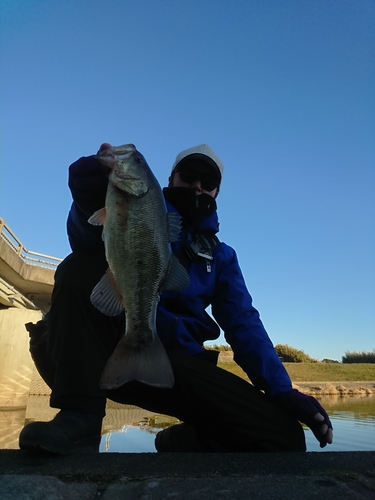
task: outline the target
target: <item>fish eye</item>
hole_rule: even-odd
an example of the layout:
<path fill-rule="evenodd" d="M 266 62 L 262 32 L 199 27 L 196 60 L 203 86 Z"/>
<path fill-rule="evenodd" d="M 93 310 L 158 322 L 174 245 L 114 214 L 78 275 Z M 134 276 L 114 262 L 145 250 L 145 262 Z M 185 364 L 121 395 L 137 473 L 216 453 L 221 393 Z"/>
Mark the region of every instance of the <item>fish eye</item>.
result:
<path fill-rule="evenodd" d="M 135 160 L 136 163 L 141 164 L 143 163 L 143 158 L 140 156 L 135 156 L 134 160 Z"/>

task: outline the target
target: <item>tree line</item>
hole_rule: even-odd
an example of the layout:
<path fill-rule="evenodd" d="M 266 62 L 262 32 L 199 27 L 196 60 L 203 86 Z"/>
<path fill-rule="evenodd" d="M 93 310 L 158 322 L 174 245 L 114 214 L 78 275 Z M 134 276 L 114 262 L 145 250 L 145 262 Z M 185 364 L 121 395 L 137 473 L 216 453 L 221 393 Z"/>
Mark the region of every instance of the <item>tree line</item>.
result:
<path fill-rule="evenodd" d="M 347 351 L 345 352 L 345 356 L 342 357 L 342 363 L 375 363 L 375 349 L 371 352 L 351 352 Z"/>

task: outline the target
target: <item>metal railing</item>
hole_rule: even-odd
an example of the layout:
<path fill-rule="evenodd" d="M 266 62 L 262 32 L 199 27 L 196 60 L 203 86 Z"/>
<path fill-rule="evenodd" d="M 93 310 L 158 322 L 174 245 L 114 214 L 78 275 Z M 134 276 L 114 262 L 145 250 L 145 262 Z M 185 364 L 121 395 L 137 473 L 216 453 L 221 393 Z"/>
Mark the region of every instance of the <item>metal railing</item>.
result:
<path fill-rule="evenodd" d="M 43 254 L 38 252 L 34 252 L 27 249 L 19 239 L 12 231 L 2 218 L 0 218 L 0 236 L 14 251 L 22 260 L 28 264 L 42 267 L 50 269 L 55 270 L 56 268 L 63 259 L 56 257 Z"/>

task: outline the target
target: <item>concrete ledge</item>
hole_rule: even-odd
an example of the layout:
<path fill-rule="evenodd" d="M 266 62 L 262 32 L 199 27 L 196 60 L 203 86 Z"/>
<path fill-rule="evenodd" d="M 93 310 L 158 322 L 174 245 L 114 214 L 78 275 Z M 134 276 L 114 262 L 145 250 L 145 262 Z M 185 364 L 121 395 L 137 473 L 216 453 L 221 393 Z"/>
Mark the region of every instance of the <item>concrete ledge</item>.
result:
<path fill-rule="evenodd" d="M 53 498 L 42 494 L 41 488 L 44 483 L 47 492 L 53 491 L 57 498 L 103 499 L 131 498 L 164 499 L 170 496 L 183 499 L 231 499 L 254 498 L 272 500 L 294 499 L 305 500 L 320 498 L 327 500 L 341 498 L 346 500 L 357 499 L 373 499 L 375 495 L 375 452 L 330 452 L 295 454 L 156 454 L 152 453 L 134 454 L 81 452 L 68 457 L 57 457 L 33 455 L 18 450 L 0 450 L 0 484 L 1 498 Z"/>
<path fill-rule="evenodd" d="M 0 277 L 3 279 L 45 312 L 49 310 L 52 291 L 54 283 L 54 269 L 52 269 L 36 265 L 32 265 L 24 262 L 4 240 L 0 237 Z"/>

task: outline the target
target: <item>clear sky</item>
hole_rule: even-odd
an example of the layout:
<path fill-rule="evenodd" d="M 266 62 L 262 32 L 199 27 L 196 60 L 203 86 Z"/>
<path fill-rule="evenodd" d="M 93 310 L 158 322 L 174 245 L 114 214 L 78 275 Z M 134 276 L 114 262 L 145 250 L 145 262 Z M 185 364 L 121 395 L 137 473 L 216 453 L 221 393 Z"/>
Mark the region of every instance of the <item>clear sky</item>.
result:
<path fill-rule="evenodd" d="M 67 185 L 67 166 L 81 156 L 94 154 L 103 141 L 118 145 L 131 142 L 144 154 L 161 185 L 165 187 L 173 160 L 180 150 L 207 142 L 221 158 L 226 168 L 218 203 L 222 240 L 236 249 L 249 291 L 273 342 L 291 345 L 318 359 L 329 358 L 340 360 L 346 351 L 373 351 L 375 342 L 375 0 L 0 0 L 0 103 L 1 149 L 0 214 L 28 249 L 64 258 L 69 251 L 64 222 L 72 200 Z"/>

